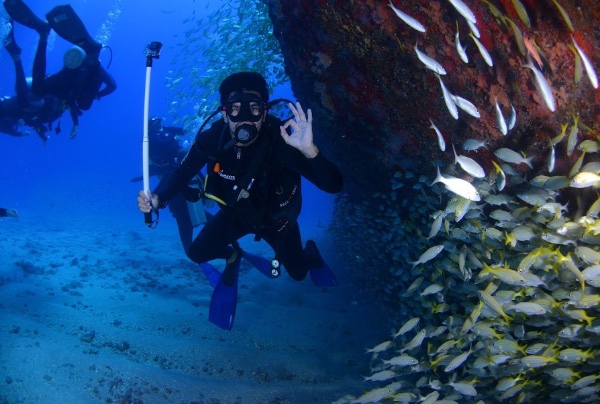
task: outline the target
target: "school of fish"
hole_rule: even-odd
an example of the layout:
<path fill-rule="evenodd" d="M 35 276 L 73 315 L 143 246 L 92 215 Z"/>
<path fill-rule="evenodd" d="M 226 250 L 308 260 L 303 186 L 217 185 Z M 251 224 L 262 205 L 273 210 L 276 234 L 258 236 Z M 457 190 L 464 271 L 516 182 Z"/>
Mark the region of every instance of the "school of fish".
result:
<path fill-rule="evenodd" d="M 366 351 L 371 357 L 371 374 L 365 377 L 364 394 L 349 395 L 339 399 L 336 403 L 409 402 L 435 403 L 538 402 L 585 403 L 600 402 L 600 222 L 600 161 L 597 157 L 600 137 L 580 141 L 582 133 L 596 134 L 574 115 L 543 151 L 546 175 L 538 175 L 530 179 L 524 166 L 532 170 L 540 159 L 506 147 L 494 150 L 494 169 L 486 173 L 476 159 L 461 155 L 453 143 L 454 165 L 443 174 L 438 166 L 435 179 L 409 172 L 399 172 L 392 178 L 392 195 L 374 194 L 375 204 L 397 228 L 385 242 L 397 247 L 393 259 L 401 264 L 392 269 L 402 287 L 397 296 L 405 310 L 398 314 L 397 329 L 392 330 L 388 339 Z M 526 57 L 523 67 L 529 69 L 540 99 L 551 112 L 556 112 L 556 103 L 533 42 L 490 2 L 484 0 L 494 17 L 512 26 L 518 47 Z M 469 101 L 451 92 L 441 77 L 448 74 L 442 65 L 415 45 L 416 58 L 437 77 L 445 104 L 451 117 L 459 120 L 459 110 L 479 119 L 478 108 Z M 467 4 L 460 0 L 448 0 L 464 19 L 479 55 L 489 67 L 495 66 L 491 56 L 478 39 L 477 20 Z M 596 73 L 590 60 L 572 36 L 569 46 L 575 56 L 575 82 L 579 84 L 584 69 L 593 88 L 598 88 Z M 556 158 L 555 146 L 562 142 L 569 156 L 577 148 L 582 154 L 565 175 L 553 175 Z M 497 130 L 506 137 L 517 123 L 517 112 L 512 104 L 506 120 L 502 105 L 494 98 Z M 403 10 L 400 2 L 389 1 L 389 6 L 403 23 L 425 35 L 429 28 Z M 577 193 L 586 188 L 596 189 L 594 199 L 577 207 L 559 201 L 565 192 Z M 469 139 L 461 145 L 463 151 L 470 152 L 489 147 L 484 135 L 481 139 Z M 526 9 L 519 0 L 510 0 L 522 23 L 530 29 L 531 25 Z M 457 23 L 455 50 L 466 65 L 470 60 L 461 41 Z M 447 140 L 430 117 L 431 125 L 441 152 L 445 152 Z M 572 21 L 557 0 L 551 0 L 567 27 L 573 32 Z M 408 211 L 409 220 L 398 219 L 398 205 Z M 507 192 L 506 185 L 518 186 L 519 192 Z"/>

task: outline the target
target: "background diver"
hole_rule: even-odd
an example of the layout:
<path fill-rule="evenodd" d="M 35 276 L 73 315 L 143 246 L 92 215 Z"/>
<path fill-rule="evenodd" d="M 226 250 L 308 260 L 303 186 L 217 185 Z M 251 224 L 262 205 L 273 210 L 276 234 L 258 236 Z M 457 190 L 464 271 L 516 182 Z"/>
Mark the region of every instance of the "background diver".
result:
<path fill-rule="evenodd" d="M 102 45 L 92 39 L 84 25 L 70 5 L 56 6 L 46 15 L 47 21 L 40 19 L 33 12 L 22 0 L 4 0 L 4 6 L 8 14 L 14 21 L 37 31 L 39 35 L 39 40 L 33 66 L 32 79 L 32 91 L 35 96 L 44 97 L 49 95 L 58 98 L 64 106 L 69 109 L 73 122 L 70 137 L 74 138 L 78 131 L 78 118 L 84 110 L 90 109 L 93 101 L 116 91 L 116 81 L 98 60 Z M 51 28 L 65 40 L 75 45 L 65 52 L 63 69 L 56 73 L 46 77 L 46 52 L 48 37 Z"/>
<path fill-rule="evenodd" d="M 311 110 L 305 113 L 299 103 L 289 105 L 295 119 L 283 122 L 268 113 L 268 86 L 263 76 L 254 72 L 239 72 L 228 77 L 220 84 L 221 118 L 205 131 L 200 130 L 180 167 L 163 178 L 149 198 L 142 190 L 138 196 L 138 208 L 145 213 L 165 207 L 169 200 L 184 188 L 195 175 L 206 165 L 205 196 L 218 202 L 221 210 L 205 224 L 188 251 L 188 257 L 199 265 L 218 258 L 226 259 L 226 267 L 215 286 L 208 319 L 222 328 L 230 329 L 233 322 L 237 293 L 237 283 L 240 261 L 243 254 L 236 241 L 247 234 L 254 234 L 256 239 L 264 239 L 275 251 L 275 263 L 281 263 L 292 278 L 299 281 L 304 279 L 309 271 L 314 283 L 331 286 L 337 283 L 333 274 L 323 262 L 314 241 L 308 240 L 304 249 L 297 220 L 301 210 L 301 176 L 305 177 L 319 188 L 330 193 L 341 192 L 343 181 L 340 171 L 318 149 L 313 142 Z"/>

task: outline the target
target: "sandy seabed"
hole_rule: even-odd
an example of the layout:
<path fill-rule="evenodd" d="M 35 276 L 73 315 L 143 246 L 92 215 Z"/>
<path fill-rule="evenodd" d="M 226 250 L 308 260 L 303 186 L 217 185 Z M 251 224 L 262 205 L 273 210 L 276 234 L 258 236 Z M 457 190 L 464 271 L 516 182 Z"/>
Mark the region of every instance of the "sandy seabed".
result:
<path fill-rule="evenodd" d="M 343 271 L 336 270 L 341 282 L 338 288 L 317 288 L 309 280 L 294 282 L 285 273 L 276 280 L 268 279 L 243 261 L 240 275 L 237 314 L 232 332 L 221 330 L 208 321 L 208 310 L 212 289 L 197 266 L 184 256 L 175 230 L 119 226 L 85 226 L 80 223 L 29 219 L 5 218 L 0 222 L 0 403 L 299 403 L 330 403 L 349 393 L 357 394 L 366 389 L 361 376 L 369 374 L 369 358 L 364 348 L 381 343 L 384 318 L 355 299 L 356 293 L 344 279 Z M 251 238 L 242 240 L 242 248 L 269 257 L 273 255 L 265 242 L 256 243 Z M 327 262 L 334 256 L 326 239 L 316 239 Z"/>

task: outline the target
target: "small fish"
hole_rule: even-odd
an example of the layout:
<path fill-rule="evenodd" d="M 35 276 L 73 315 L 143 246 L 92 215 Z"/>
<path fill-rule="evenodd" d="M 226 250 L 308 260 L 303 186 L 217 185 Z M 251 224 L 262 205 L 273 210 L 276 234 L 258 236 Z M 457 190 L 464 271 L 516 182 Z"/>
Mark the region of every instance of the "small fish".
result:
<path fill-rule="evenodd" d="M 388 380 L 396 376 L 396 372 L 389 370 L 384 370 L 373 374 L 372 375 L 367 377 L 363 375 L 364 381 L 383 381 Z"/>
<path fill-rule="evenodd" d="M 426 28 L 418 21 L 414 18 L 406 14 L 394 6 L 390 0 L 389 6 L 401 20 L 414 29 L 420 32 L 426 32 Z"/>
<path fill-rule="evenodd" d="M 494 161 L 492 161 L 493 164 L 498 175 L 497 183 L 496 183 L 498 191 L 502 191 L 504 188 L 506 184 L 506 176 L 504 172 L 500 166 Z"/>
<path fill-rule="evenodd" d="M 506 148 L 500 148 L 494 152 L 494 155 L 505 162 L 517 164 L 523 163 L 527 165 L 533 169 L 533 166 L 531 162 L 535 156 L 529 157 L 530 158 L 525 158 L 520 154 L 510 149 Z"/>
<path fill-rule="evenodd" d="M 568 123 L 563 124 L 565 125 L 561 125 L 561 133 L 560 133 L 555 137 L 550 140 L 551 145 L 555 146 L 563 140 L 566 134 L 566 131 L 568 127 Z"/>
<path fill-rule="evenodd" d="M 502 16 L 502 20 L 509 23 L 512 29 L 515 36 L 515 38 L 519 51 L 522 55 L 526 55 L 527 51 L 524 41 L 523 34 L 519 27 L 508 17 L 506 16 Z"/>
<path fill-rule="evenodd" d="M 547 164 L 548 172 L 550 173 L 554 170 L 555 166 L 555 148 L 553 144 L 552 146 L 551 144 L 550 149 L 548 156 Z"/>
<path fill-rule="evenodd" d="M 462 365 L 473 351 L 470 348 L 469 351 L 464 352 L 452 359 L 448 364 L 444 370 L 447 373 L 452 371 L 456 369 Z"/>
<path fill-rule="evenodd" d="M 417 45 L 415 45 L 415 50 L 420 61 L 429 69 L 440 75 L 446 75 L 446 72 L 442 65 L 436 61 L 436 60 L 421 52 L 419 50 Z"/>
<path fill-rule="evenodd" d="M 517 115 L 516 111 L 513 105 L 511 103 L 511 111 L 508 120 L 507 124 L 508 126 L 508 130 L 512 130 L 514 127 L 516 123 Z"/>
<path fill-rule="evenodd" d="M 480 141 L 476 139 L 467 139 L 462 145 L 462 149 L 466 151 L 476 151 L 481 148 L 487 148 L 487 142 L 486 140 Z"/>
<path fill-rule="evenodd" d="M 575 115 L 574 118 L 574 122 L 571 128 L 569 135 L 567 139 L 567 156 L 571 156 L 577 144 L 578 140 L 578 135 L 579 131 L 578 126 L 579 116 Z"/>
<path fill-rule="evenodd" d="M 496 119 L 496 123 L 498 128 L 503 135 L 507 135 L 508 131 L 507 125 L 505 120 L 500 106 L 497 101 L 497 97 L 495 95 L 494 100 L 495 98 Z"/>
<path fill-rule="evenodd" d="M 421 296 L 425 296 L 437 293 L 443 290 L 444 289 L 443 285 L 439 284 L 436 283 L 429 286 L 422 292 L 420 294 Z"/>
<path fill-rule="evenodd" d="M 474 160 L 466 156 L 457 155 L 454 145 L 452 145 L 455 159 L 454 160 L 455 165 L 458 163 L 465 172 L 476 178 L 485 178 L 485 173 L 482 167 Z"/>
<path fill-rule="evenodd" d="M 458 20 L 457 22 L 457 31 L 455 35 L 455 46 L 458 54 L 460 58 L 464 63 L 468 63 L 469 62 L 468 57 L 465 50 L 460 42 L 458 26 Z"/>
<path fill-rule="evenodd" d="M 480 201 L 481 199 L 479 193 L 473 185 L 466 181 L 461 179 L 449 176 L 447 177 L 442 176 L 440 172 L 438 166 L 437 171 L 437 175 L 432 184 L 439 182 L 443 183 L 448 190 L 466 199 L 473 201 Z"/>
<path fill-rule="evenodd" d="M 589 60 L 586 55 L 578 45 L 572 34 L 571 37 L 574 45 L 580 56 L 587 74 L 592 85 L 596 90 L 598 87 L 598 79 L 595 71 Z"/>
<path fill-rule="evenodd" d="M 393 337 L 396 338 L 401 335 L 402 335 L 411 330 L 419 323 L 420 319 L 420 318 L 416 317 L 409 320 L 401 327 L 397 333 L 395 333 Z"/>
<path fill-rule="evenodd" d="M 449 0 L 450 2 L 455 8 L 466 20 L 472 22 L 470 23 L 476 24 L 476 18 L 474 14 L 466 4 L 461 0 Z"/>
<path fill-rule="evenodd" d="M 541 72 L 530 62 L 522 66 L 531 69 L 534 73 L 535 80 L 536 84 L 536 89 L 542 94 L 540 94 L 546 105 L 551 112 L 554 112 L 556 108 L 555 100 L 553 96 L 552 91 L 550 86 Z"/>
<path fill-rule="evenodd" d="M 477 108 L 469 101 L 459 96 L 452 95 L 451 97 L 457 106 L 470 115 L 476 118 L 480 118 L 481 116 Z"/>
<path fill-rule="evenodd" d="M 356 404 L 364 404 L 369 403 L 378 402 L 392 395 L 398 391 L 402 386 L 402 382 L 397 382 L 389 384 L 390 385 L 372 390 L 355 399 L 352 400 L 351 403 Z"/>
<path fill-rule="evenodd" d="M 516 304 L 507 306 L 507 309 L 511 309 L 524 314 L 529 315 L 541 315 L 546 314 L 547 310 L 538 303 L 530 302 L 521 302 Z"/>
<path fill-rule="evenodd" d="M 398 367 L 415 365 L 419 362 L 418 361 L 417 359 L 408 355 L 401 355 L 388 360 L 384 360 L 383 363 L 395 366 L 400 366 Z"/>
<path fill-rule="evenodd" d="M 583 67 L 581 57 L 580 57 L 578 52 L 574 46 L 569 44 L 569 48 L 572 52 L 574 55 L 574 60 L 575 64 L 574 69 L 574 78 L 573 80 L 576 85 L 580 82 L 583 75 Z"/>
<path fill-rule="evenodd" d="M 554 357 L 547 357 L 539 355 L 527 355 L 519 360 L 520 363 L 526 367 L 532 369 L 537 368 L 548 365 L 550 363 L 557 363 L 558 359 Z"/>
<path fill-rule="evenodd" d="M 448 91 L 443 82 L 441 78 L 437 73 L 436 75 L 440 83 L 442 90 L 445 103 L 449 112 L 454 119 L 458 119 L 458 110 L 456 104 L 453 100 L 453 95 Z"/>
<path fill-rule="evenodd" d="M 368 349 L 366 349 L 366 353 L 377 353 L 382 352 L 394 346 L 396 342 L 392 341 L 385 341 L 372 348 Z"/>
<path fill-rule="evenodd" d="M 512 0 L 513 5 L 517 13 L 517 14 L 521 20 L 527 27 L 527 28 L 531 28 L 531 23 L 525 8 L 522 3 L 518 0 Z"/>
<path fill-rule="evenodd" d="M 427 250 L 419 257 L 417 261 L 411 262 L 409 262 L 413 267 L 427 262 L 434 258 L 444 249 L 444 244 L 443 246 L 442 244 L 431 247 Z"/>
<path fill-rule="evenodd" d="M 502 307 L 498 301 L 486 291 L 480 290 L 478 293 L 481 300 L 491 309 L 496 313 L 503 317 L 503 318 L 507 324 L 512 320 L 504 311 Z"/>
<path fill-rule="evenodd" d="M 475 37 L 479 39 L 480 37 L 480 33 L 476 25 L 471 22 L 468 20 L 467 19 L 467 23 L 471 31 Z"/>
<path fill-rule="evenodd" d="M 580 172 L 575 175 L 569 183 L 570 187 L 577 188 L 586 188 L 592 186 L 597 188 L 600 187 L 600 175 L 590 172 Z"/>
<path fill-rule="evenodd" d="M 435 133 L 436 133 L 439 147 L 441 151 L 445 151 L 445 141 L 440 131 L 430 118 L 429 120 L 430 120 L 431 125 L 430 128 L 434 129 Z"/>
<path fill-rule="evenodd" d="M 572 23 L 568 14 L 564 9 L 558 2 L 557 0 L 552 0 L 552 1 L 558 9 L 565 22 L 567 26 L 570 31 L 574 31 L 574 28 Z"/>
<path fill-rule="evenodd" d="M 402 354 L 404 352 L 409 351 L 415 348 L 420 347 L 423 341 L 426 336 L 426 329 L 422 329 L 422 330 L 418 332 L 415 336 L 415 337 L 405 345 L 398 351 Z"/>
<path fill-rule="evenodd" d="M 471 38 L 472 38 L 476 45 L 481 55 L 488 66 L 493 67 L 493 62 L 491 56 L 487 50 L 481 42 L 471 33 L 470 34 Z"/>
<path fill-rule="evenodd" d="M 403 296 L 406 297 L 411 295 L 422 283 L 424 279 L 423 277 L 417 277 L 419 278 L 415 279 L 407 289 L 406 292 L 404 292 Z M 397 334 L 400 335 L 402 334 Z"/>

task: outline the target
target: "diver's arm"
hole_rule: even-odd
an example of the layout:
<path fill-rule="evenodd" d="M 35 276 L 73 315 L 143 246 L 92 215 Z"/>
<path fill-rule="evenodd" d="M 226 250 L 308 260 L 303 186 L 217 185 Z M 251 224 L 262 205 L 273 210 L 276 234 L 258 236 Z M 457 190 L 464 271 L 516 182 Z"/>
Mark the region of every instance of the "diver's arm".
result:
<path fill-rule="evenodd" d="M 102 81 L 106 86 L 96 94 L 96 98 L 99 99 L 105 96 L 110 94 L 115 91 L 117 87 L 116 82 L 110 73 L 106 69 L 101 63 L 99 66 L 99 70 Z"/>
<path fill-rule="evenodd" d="M 160 208 L 164 208 L 167 202 L 186 186 L 201 169 L 206 163 L 208 159 L 207 155 L 197 147 L 195 142 L 190 149 L 179 167 L 165 175 L 161 180 L 153 192 L 158 198 Z"/>

